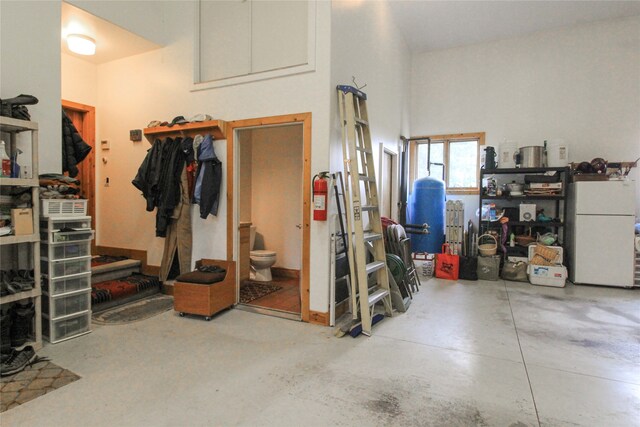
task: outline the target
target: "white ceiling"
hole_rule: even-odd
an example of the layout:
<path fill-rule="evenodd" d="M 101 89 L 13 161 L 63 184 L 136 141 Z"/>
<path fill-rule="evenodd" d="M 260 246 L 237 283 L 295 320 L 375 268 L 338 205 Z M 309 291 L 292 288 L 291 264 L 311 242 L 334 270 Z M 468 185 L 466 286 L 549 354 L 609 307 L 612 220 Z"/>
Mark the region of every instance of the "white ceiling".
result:
<path fill-rule="evenodd" d="M 142 53 L 159 48 L 160 46 L 124 29 L 65 2 L 62 2 L 62 14 L 61 23 L 62 33 L 61 44 L 62 52 L 86 60 L 95 64 L 99 64 Z M 96 54 L 92 56 L 77 55 L 68 49 L 66 41 L 66 34 L 79 33 L 90 37 L 96 40 Z"/>
<path fill-rule="evenodd" d="M 417 53 L 474 44 L 515 37 L 538 32 L 601 20 L 640 15 L 640 1 L 431 1 L 425 0 L 413 1 L 393 0 L 389 2 L 390 10 L 412 52 Z"/>

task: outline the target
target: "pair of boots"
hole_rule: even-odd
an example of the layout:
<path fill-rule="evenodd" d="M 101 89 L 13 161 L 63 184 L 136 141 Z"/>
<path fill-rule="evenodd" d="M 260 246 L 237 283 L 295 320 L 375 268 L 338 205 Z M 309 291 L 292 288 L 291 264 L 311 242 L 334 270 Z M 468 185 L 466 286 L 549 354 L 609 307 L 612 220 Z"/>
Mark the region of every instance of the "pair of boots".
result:
<path fill-rule="evenodd" d="M 28 340 L 31 334 L 33 323 L 33 319 L 35 315 L 35 307 L 33 302 L 22 303 L 18 302 L 13 305 L 6 313 L 0 315 L 0 351 L 3 355 L 11 353 L 13 347 L 18 347 L 24 345 Z"/>
<path fill-rule="evenodd" d="M 35 105 L 40 101 L 35 96 L 22 94 L 16 97 L 8 99 L 0 100 L 0 115 L 28 121 L 30 120 L 30 115 L 26 106 L 27 105 Z"/>

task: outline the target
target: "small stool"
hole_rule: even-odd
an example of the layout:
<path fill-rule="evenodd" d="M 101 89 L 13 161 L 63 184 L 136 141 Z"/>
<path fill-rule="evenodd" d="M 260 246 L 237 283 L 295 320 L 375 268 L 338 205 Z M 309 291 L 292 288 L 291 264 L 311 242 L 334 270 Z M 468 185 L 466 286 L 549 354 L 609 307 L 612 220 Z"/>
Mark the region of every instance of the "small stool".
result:
<path fill-rule="evenodd" d="M 174 309 L 182 317 L 186 314 L 193 314 L 205 316 L 205 320 L 209 321 L 213 315 L 234 305 L 236 300 L 235 261 L 228 261 L 203 259 L 196 262 L 196 271 L 177 276 L 174 286 Z M 203 270 L 212 270 L 212 272 L 199 271 L 203 266 Z M 224 269 L 223 274 L 218 270 Z"/>

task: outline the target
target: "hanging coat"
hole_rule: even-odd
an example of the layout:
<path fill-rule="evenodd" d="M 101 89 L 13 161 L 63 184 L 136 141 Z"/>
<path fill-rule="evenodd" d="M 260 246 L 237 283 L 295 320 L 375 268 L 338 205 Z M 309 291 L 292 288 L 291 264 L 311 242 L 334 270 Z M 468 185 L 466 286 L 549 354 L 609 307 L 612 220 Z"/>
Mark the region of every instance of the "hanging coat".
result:
<path fill-rule="evenodd" d="M 69 176 L 76 177 L 79 172 L 77 165 L 85 159 L 92 149 L 82 138 L 78 131 L 63 109 L 62 112 L 62 168 L 63 172 L 69 172 Z"/>
<path fill-rule="evenodd" d="M 200 204 L 200 217 L 205 220 L 209 214 L 216 216 L 218 210 L 220 189 L 222 178 L 222 162 L 216 157 L 213 146 L 213 141 L 211 135 L 206 135 L 198 147 L 198 167 L 194 195 L 194 203 Z"/>

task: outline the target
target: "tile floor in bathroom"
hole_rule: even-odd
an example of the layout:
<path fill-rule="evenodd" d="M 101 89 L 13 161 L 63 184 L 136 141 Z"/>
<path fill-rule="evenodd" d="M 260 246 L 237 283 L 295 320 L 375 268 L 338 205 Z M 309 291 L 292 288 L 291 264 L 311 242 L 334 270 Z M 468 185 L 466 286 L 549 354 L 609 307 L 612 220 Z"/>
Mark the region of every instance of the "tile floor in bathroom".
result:
<path fill-rule="evenodd" d="M 499 281 L 457 282 L 434 279 L 423 282 L 408 311 L 377 323 L 372 337 L 336 338 L 333 329 L 234 309 L 223 312 L 209 322 L 197 317 L 180 317 L 172 311 L 128 325 L 96 326 L 91 334 L 43 348 L 39 354 L 82 377 L 77 381 L 1 414 L 1 427 L 28 426 L 138 426 L 369 426 L 639 426 L 640 414 L 640 289 L 621 289 L 568 285 L 564 288 L 543 288 L 523 283 Z"/>

